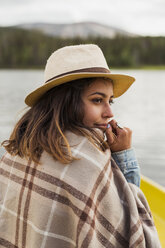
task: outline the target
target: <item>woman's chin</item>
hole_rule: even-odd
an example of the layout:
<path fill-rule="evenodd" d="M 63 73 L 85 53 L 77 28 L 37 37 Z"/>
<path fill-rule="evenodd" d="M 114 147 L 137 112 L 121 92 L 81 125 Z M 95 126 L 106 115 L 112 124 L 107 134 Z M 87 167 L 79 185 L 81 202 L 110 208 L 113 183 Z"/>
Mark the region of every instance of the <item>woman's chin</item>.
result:
<path fill-rule="evenodd" d="M 106 129 L 106 127 L 94 125 L 94 128 L 97 128 L 103 131 L 107 130 Z"/>

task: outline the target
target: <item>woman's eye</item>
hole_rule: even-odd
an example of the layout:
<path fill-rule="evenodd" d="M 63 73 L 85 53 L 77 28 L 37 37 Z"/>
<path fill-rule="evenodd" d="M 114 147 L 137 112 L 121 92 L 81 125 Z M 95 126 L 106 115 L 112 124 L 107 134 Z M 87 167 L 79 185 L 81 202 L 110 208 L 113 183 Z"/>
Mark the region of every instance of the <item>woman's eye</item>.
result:
<path fill-rule="evenodd" d="M 96 98 L 91 100 L 96 103 L 101 103 L 102 101 L 102 99 L 100 98 Z"/>
<path fill-rule="evenodd" d="M 115 101 L 111 100 L 109 102 L 110 105 L 114 104 L 114 102 Z"/>

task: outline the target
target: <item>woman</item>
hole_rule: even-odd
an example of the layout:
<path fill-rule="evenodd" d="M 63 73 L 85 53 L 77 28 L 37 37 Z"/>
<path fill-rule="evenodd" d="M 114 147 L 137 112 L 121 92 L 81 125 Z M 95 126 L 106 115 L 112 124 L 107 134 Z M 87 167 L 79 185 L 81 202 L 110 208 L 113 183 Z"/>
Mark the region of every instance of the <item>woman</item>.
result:
<path fill-rule="evenodd" d="M 102 52 L 98 46 L 90 44 L 91 45 L 68 46 L 55 51 L 48 60 L 45 70 L 45 83 L 26 97 L 25 101 L 27 105 L 31 107 L 18 122 L 13 131 L 9 140 L 2 143 L 7 151 L 0 164 L 1 204 L 0 241 L 1 247 L 31 247 L 35 248 L 42 247 L 56 247 L 60 248 L 83 247 L 93 247 L 97 248 L 106 247 L 155 247 L 161 247 L 146 199 L 138 187 L 140 182 L 139 170 L 133 149 L 131 147 L 131 130 L 127 127 L 122 128 L 113 118 L 111 106 L 113 99 L 123 94 L 134 82 L 134 78 L 126 75 L 117 75 L 110 72 Z"/>

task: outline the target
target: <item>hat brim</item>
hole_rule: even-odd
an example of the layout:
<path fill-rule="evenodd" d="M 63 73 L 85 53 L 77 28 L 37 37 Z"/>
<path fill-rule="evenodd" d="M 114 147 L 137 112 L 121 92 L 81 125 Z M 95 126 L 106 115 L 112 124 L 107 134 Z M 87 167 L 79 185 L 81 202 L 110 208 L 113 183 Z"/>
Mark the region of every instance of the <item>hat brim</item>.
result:
<path fill-rule="evenodd" d="M 49 90 L 61 84 L 69 82 L 75 80 L 79 79 L 86 78 L 100 77 L 109 78 L 113 80 L 113 88 L 114 98 L 116 98 L 120 96 L 125 92 L 127 91 L 127 90 L 132 84 L 135 80 L 135 78 L 131 76 L 119 74 L 103 73 L 73 73 L 75 74 L 70 74 L 54 79 L 53 79 L 49 82 L 38 88 L 29 94 L 25 99 L 25 103 L 29 106 L 31 107 L 32 106 Z"/>

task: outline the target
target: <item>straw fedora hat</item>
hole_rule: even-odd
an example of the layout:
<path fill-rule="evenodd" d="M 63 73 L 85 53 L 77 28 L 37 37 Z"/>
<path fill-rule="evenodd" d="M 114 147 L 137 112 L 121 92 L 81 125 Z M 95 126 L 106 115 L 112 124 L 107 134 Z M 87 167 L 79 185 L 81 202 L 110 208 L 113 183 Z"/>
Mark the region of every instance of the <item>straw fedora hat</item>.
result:
<path fill-rule="evenodd" d="M 67 46 L 59 49 L 54 52 L 49 58 L 46 65 L 44 75 L 44 84 L 29 94 L 25 99 L 25 103 L 29 106 L 33 106 L 46 92 L 54 87 L 64 83 L 70 82 L 70 81 L 79 79 L 84 78 L 101 77 L 113 79 L 113 89 L 115 98 L 121 96 L 131 85 L 135 80 L 135 78 L 127 75 L 115 74 L 111 73 L 104 56 L 101 50 L 97 45 L 91 44 L 84 44 L 86 45 L 81 45 Z"/>

